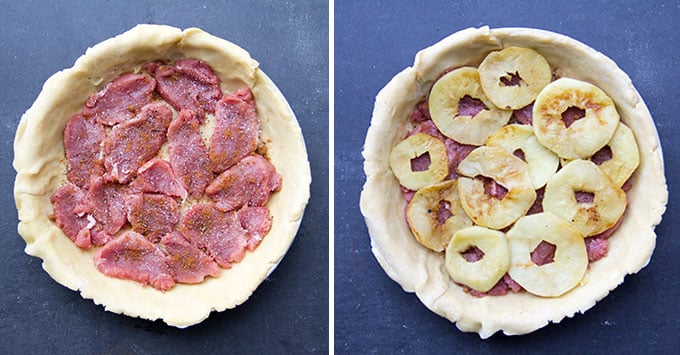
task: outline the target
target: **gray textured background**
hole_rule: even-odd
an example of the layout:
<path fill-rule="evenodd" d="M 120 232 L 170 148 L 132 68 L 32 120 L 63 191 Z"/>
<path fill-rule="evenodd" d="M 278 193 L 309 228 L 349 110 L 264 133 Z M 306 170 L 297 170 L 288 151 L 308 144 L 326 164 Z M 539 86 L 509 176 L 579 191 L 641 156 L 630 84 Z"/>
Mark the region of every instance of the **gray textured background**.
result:
<path fill-rule="evenodd" d="M 327 210 L 328 182 L 328 3 L 321 1 L 232 1 L 228 2 L 182 1 L 2 1 L 0 5 L 0 113 L 1 120 L 0 179 L 0 234 L 3 241 L 0 256 L 0 353 L 136 353 L 275 352 L 328 351 L 328 215 Z M 151 322 L 110 313 L 55 282 L 42 269 L 40 260 L 22 253 L 25 243 L 16 232 L 17 216 L 12 193 L 15 172 L 12 167 L 14 134 L 21 115 L 35 100 L 45 80 L 54 73 L 70 66 L 88 47 L 131 28 L 138 23 L 160 23 L 182 28 L 197 27 L 233 42 L 248 50 L 287 98 L 297 116 L 306 140 L 313 175 L 312 196 L 296 239 L 283 261 L 245 304 L 234 309 L 212 315 L 201 324 L 182 330 L 166 326 L 161 322 Z"/>
<path fill-rule="evenodd" d="M 680 149 L 677 143 L 679 132 L 678 115 L 680 111 L 678 61 L 680 57 L 680 3 L 676 1 L 498 1 L 482 0 L 478 1 L 420 1 L 418 6 L 406 1 L 337 1 L 335 7 L 335 255 L 335 350 L 339 353 L 375 352 L 438 353 L 541 353 L 608 352 L 647 353 L 676 352 L 680 344 L 680 304 L 677 295 L 680 291 L 679 265 L 677 259 L 680 243 L 676 235 L 679 221 L 677 206 Z M 393 76 L 412 63 L 416 52 L 461 29 L 483 25 L 494 27 L 534 27 L 562 33 L 581 41 L 610 57 L 628 74 L 648 105 L 660 133 L 669 184 L 670 202 L 662 223 L 657 228 L 657 246 L 650 264 L 638 274 L 626 278 L 626 282 L 586 313 L 521 337 L 494 336 L 482 342 L 477 334 L 461 333 L 453 324 L 431 312 L 412 294 L 405 292 L 384 273 L 371 253 L 369 236 L 359 210 L 359 194 L 364 181 L 361 150 L 370 121 L 375 95 Z"/>

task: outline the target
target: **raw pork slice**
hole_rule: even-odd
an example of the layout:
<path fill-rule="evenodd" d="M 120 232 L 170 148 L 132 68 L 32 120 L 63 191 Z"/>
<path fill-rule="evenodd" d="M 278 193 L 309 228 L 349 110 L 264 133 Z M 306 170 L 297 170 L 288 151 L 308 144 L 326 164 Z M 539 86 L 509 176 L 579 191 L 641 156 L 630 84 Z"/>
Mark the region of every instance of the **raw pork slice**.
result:
<path fill-rule="evenodd" d="M 101 151 L 101 144 L 106 134 L 104 126 L 91 119 L 88 119 L 81 115 L 75 115 L 69 119 L 64 131 L 64 146 L 67 159 L 67 176 L 68 180 L 83 189 L 88 189 L 90 178 L 100 176 L 104 173 L 104 168 L 100 157 Z"/>
<path fill-rule="evenodd" d="M 141 192 L 158 193 L 164 194 L 168 196 L 177 197 L 183 199 L 187 197 L 187 192 L 184 188 L 179 180 L 175 176 L 171 166 L 167 161 L 157 158 L 153 158 L 142 166 L 138 171 L 136 179 L 130 184 L 131 191 L 139 193 Z"/>
<path fill-rule="evenodd" d="M 281 187 L 282 178 L 276 171 L 273 165 L 266 159 L 258 155 L 246 157 L 236 165 L 219 175 L 206 189 L 206 195 L 216 202 L 216 207 L 223 211 L 228 211 L 237 209 L 243 206 L 263 206 L 267 201 L 272 191 L 278 191 Z"/>
<path fill-rule="evenodd" d="M 172 119 L 172 111 L 164 103 L 156 102 L 144 106 L 138 116 L 133 119 L 115 126 L 108 135 L 104 143 L 104 163 L 107 173 L 115 180 L 124 184 L 129 183 L 143 164 L 155 156 L 166 139 L 166 132 Z"/>
<path fill-rule="evenodd" d="M 95 227 L 98 232 L 92 236 L 92 242 L 96 245 L 102 245 L 109 241 L 115 233 L 119 231 L 127 221 L 125 205 L 125 191 L 123 186 L 116 183 L 105 178 L 102 177 L 93 179 L 87 194 L 80 204 L 73 211 L 79 214 L 86 213 L 92 215 L 96 223 Z"/>
<path fill-rule="evenodd" d="M 88 249 L 91 247 L 91 242 L 89 230 L 92 227 L 86 214 L 79 214 L 73 211 L 78 206 L 85 196 L 85 192 L 75 185 L 67 183 L 55 191 L 51 196 L 51 201 L 54 206 L 54 217 L 57 225 L 79 248 Z"/>
<path fill-rule="evenodd" d="M 533 102 L 525 107 L 514 111 L 510 121 L 515 122 L 521 124 L 528 125 L 532 125 Z"/>
<path fill-rule="evenodd" d="M 608 242 L 608 238 L 618 229 L 621 224 L 623 220 L 623 215 L 613 226 L 603 232 L 602 233 L 585 238 L 586 249 L 588 254 L 588 258 L 589 262 L 593 262 L 598 260 L 604 257 L 608 254 L 609 249 Z"/>
<path fill-rule="evenodd" d="M 196 204 L 186 212 L 178 226 L 178 230 L 199 249 L 203 250 L 209 255 L 221 266 L 225 268 L 230 268 L 232 263 L 241 261 L 245 253 L 247 242 L 246 230 L 242 228 L 239 218 L 236 212 L 223 212 L 219 210 L 211 203 Z"/>
<path fill-rule="evenodd" d="M 220 173 L 235 164 L 243 158 L 255 151 L 257 144 L 259 125 L 252 93 L 249 88 L 244 88 L 222 98 L 218 103 L 215 110 L 215 128 L 211 138 L 209 155 L 211 160 L 213 172 Z"/>
<path fill-rule="evenodd" d="M 211 258 L 189 242 L 178 232 L 173 232 L 164 236 L 160 242 L 164 249 L 167 256 L 166 260 L 173 274 L 175 282 L 182 283 L 201 283 L 206 276 L 218 277 L 220 273 L 220 268 Z"/>
<path fill-rule="evenodd" d="M 99 122 L 108 125 L 114 125 L 118 123 L 124 122 L 136 116 L 143 106 L 150 102 L 157 82 L 150 75 L 129 73 L 117 78 L 109 84 L 102 90 L 92 95 L 88 100 L 82 112 L 86 116 L 92 116 Z"/>
<path fill-rule="evenodd" d="M 194 111 L 190 111 L 184 110 L 173 120 L 169 127 L 167 135 L 170 158 L 170 162 L 173 170 L 182 183 L 184 187 L 192 197 L 198 198 L 202 196 L 206 187 L 211 181 L 213 177 L 210 168 L 210 162 L 207 149 L 204 142 L 201 137 L 199 129 L 199 121 Z"/>
<path fill-rule="evenodd" d="M 272 223 L 272 218 L 269 212 L 269 208 L 265 206 L 261 206 L 259 207 L 243 207 L 238 213 L 241 226 L 246 230 L 248 238 L 247 245 L 248 250 L 253 251 L 259 244 L 266 234 L 270 231 Z"/>
<path fill-rule="evenodd" d="M 157 92 L 178 111 L 189 109 L 197 112 L 202 123 L 205 113 L 210 112 L 214 112 L 216 103 L 222 96 L 219 79 L 208 65 L 202 61 L 195 59 L 185 59 L 176 61 L 174 65 L 165 65 L 159 62 L 155 62 L 147 63 L 144 67 L 148 72 L 153 74 L 157 82 Z"/>
<path fill-rule="evenodd" d="M 142 235 L 132 231 L 127 231 L 95 252 L 94 261 L 97 268 L 106 275 L 112 277 L 137 281 L 145 285 L 149 284 L 158 290 L 166 291 L 175 285 L 170 268 L 167 264 L 165 255 L 152 243 L 145 239 Z"/>
<path fill-rule="evenodd" d="M 133 230 L 143 235 L 152 242 L 158 242 L 162 236 L 172 231 L 179 220 L 180 216 L 180 209 L 178 204 L 174 198 L 165 195 L 159 194 L 142 193 L 129 195 L 126 202 L 127 210 L 127 217 L 131 224 Z"/>
<path fill-rule="evenodd" d="M 608 240 L 600 237 L 595 236 L 593 237 L 584 238 L 589 262 L 593 262 L 598 260 L 604 257 L 608 254 Z"/>

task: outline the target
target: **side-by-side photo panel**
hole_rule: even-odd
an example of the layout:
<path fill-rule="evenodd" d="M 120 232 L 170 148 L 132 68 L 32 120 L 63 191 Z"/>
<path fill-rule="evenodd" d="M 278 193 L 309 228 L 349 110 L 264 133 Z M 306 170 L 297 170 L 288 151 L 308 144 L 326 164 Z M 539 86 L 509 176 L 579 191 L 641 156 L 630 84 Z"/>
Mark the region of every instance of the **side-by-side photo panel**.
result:
<path fill-rule="evenodd" d="M 602 3 L 559 4 L 525 1 L 505 7 L 489 0 L 472 3 L 381 4 L 335 3 L 335 186 L 334 350 L 338 353 L 389 352 L 437 353 L 560 352 L 611 350 L 661 351 L 674 349 L 676 305 L 666 291 L 680 287 L 669 279 L 668 270 L 677 269 L 671 255 L 680 245 L 671 238 L 670 228 L 676 215 L 667 206 L 675 169 L 671 163 L 678 153 L 671 143 L 677 85 L 666 37 L 679 39 L 672 22 L 680 10 L 673 6 L 619 6 Z"/>
<path fill-rule="evenodd" d="M 317 1 L 275 2 L 146 2 L 126 4 L 96 1 L 45 4 L 22 3 L 5 4 L 2 16 L 2 69 L 3 119 L 4 164 L 2 184 L 4 246 L 1 259 L 0 333 L 1 353 L 304 353 L 329 351 L 329 245 L 328 182 L 329 4 Z"/>

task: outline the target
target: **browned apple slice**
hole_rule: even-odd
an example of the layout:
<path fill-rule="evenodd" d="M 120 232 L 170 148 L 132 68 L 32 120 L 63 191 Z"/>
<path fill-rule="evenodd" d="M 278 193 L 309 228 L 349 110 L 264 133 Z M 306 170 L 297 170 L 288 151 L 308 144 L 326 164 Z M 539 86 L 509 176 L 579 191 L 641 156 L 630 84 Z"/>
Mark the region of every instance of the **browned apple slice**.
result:
<path fill-rule="evenodd" d="M 586 159 L 595 153 L 609 142 L 619 124 L 619 115 L 612 100 L 599 88 L 589 83 L 569 78 L 560 78 L 546 86 L 539 94 L 533 107 L 533 122 L 534 132 L 539 142 L 562 158 L 569 159 Z"/>
<path fill-rule="evenodd" d="M 626 206 L 626 195 L 624 191 L 613 183 L 593 162 L 586 160 L 574 160 L 557 172 L 547 183 L 542 204 L 545 211 L 551 212 L 578 228 L 585 237 L 601 233 L 613 226 L 624 213 Z"/>
<path fill-rule="evenodd" d="M 472 151 L 458 166 L 458 172 L 461 176 L 458 180 L 458 190 L 461 197 L 461 204 L 468 215 L 476 224 L 495 229 L 500 229 L 508 226 L 526 213 L 536 198 L 536 194 L 531 182 L 528 170 L 528 165 L 522 160 L 508 152 L 504 148 L 483 146 Z M 492 194 L 488 194 L 485 188 L 485 177 L 493 180 L 490 184 L 498 184 L 508 192 L 502 197 Z"/>
<path fill-rule="evenodd" d="M 508 47 L 504 49 L 488 54 L 480 65 L 479 70 L 482 86 L 489 99 L 499 108 L 516 110 L 525 107 L 534 101 L 541 90 L 552 81 L 552 72 L 550 66 L 543 56 L 530 48 Z"/>
<path fill-rule="evenodd" d="M 449 72 L 436 81 L 431 90 L 428 102 L 431 117 L 438 129 L 446 136 L 462 144 L 483 145 L 491 134 L 505 125 L 510 118 L 512 111 L 500 110 L 489 100 L 482 89 L 478 69 L 470 67 L 464 67 Z"/>
<path fill-rule="evenodd" d="M 423 188 L 417 191 L 407 207 L 406 215 L 409 226 L 415 237 L 422 245 L 439 252 L 444 250 L 455 232 L 466 227 L 472 226 L 472 221 L 467 215 L 460 204 L 455 180 L 448 180 L 441 183 Z"/>

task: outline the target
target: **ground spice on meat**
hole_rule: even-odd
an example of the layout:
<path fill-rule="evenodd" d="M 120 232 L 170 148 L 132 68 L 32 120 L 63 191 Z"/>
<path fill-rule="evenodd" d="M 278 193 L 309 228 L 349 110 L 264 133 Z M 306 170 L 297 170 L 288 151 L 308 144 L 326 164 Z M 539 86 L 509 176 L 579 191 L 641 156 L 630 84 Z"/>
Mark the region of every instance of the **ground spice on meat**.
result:
<path fill-rule="evenodd" d="M 85 105 L 67 122 L 64 137 L 68 182 L 50 195 L 55 210 L 53 220 L 76 245 L 84 249 L 95 247 L 94 261 L 98 269 L 108 276 L 132 280 L 165 291 L 179 283 L 200 283 L 207 277 L 218 277 L 221 267 L 228 268 L 243 258 L 246 250 L 254 250 L 271 228 L 272 218 L 265 204 L 271 194 L 281 188 L 282 178 L 271 163 L 255 151 L 258 147 L 259 125 L 254 96 L 248 87 L 223 96 L 219 79 L 205 62 L 194 59 L 183 59 L 172 63 L 150 62 L 143 65 L 141 73 L 125 73 L 91 96 Z M 233 166 L 251 167 L 234 175 L 235 183 L 227 184 L 227 176 L 221 179 L 215 195 L 230 195 L 214 202 L 197 204 L 208 199 L 204 193 L 214 176 Z M 206 121 L 206 114 L 214 115 L 216 123 L 209 138 L 211 147 L 206 146 L 201 130 Z M 225 205 L 227 197 L 230 213 L 217 208 Z M 169 155 L 168 161 L 160 158 L 160 153 Z M 258 151 L 267 152 L 263 142 Z M 167 139 L 167 151 L 160 152 Z"/>

